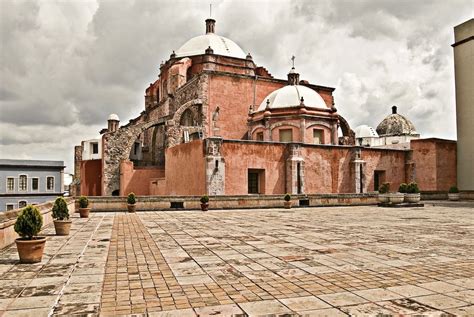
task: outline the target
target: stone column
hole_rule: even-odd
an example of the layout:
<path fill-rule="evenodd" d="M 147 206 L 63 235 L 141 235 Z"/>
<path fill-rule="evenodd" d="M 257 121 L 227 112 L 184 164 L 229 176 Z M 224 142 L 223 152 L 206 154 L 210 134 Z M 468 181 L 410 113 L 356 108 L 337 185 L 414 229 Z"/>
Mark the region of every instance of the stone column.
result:
<path fill-rule="evenodd" d="M 413 159 L 413 151 L 411 150 L 405 153 L 405 181 L 407 184 L 411 182 L 415 182 L 416 178 L 416 164 L 414 160 Z"/>
<path fill-rule="evenodd" d="M 225 195 L 225 160 L 221 154 L 221 149 L 223 141 L 222 138 L 213 137 L 205 140 L 205 152 L 206 185 L 206 191 L 208 195 Z"/>
<path fill-rule="evenodd" d="M 354 189 L 355 193 L 362 193 L 366 192 L 365 183 L 365 166 L 366 162 L 361 159 L 361 149 L 356 147 L 353 153 L 353 159 L 352 163 L 353 167 L 353 171 L 354 179 L 353 178 Z"/>
<path fill-rule="evenodd" d="M 304 160 L 301 155 L 301 146 L 297 144 L 289 144 L 289 155 L 286 161 L 286 192 L 290 194 L 303 194 L 305 191 Z"/>
<path fill-rule="evenodd" d="M 331 134 L 331 144 L 334 145 L 338 145 L 338 127 L 337 123 L 333 123 L 332 125 Z"/>

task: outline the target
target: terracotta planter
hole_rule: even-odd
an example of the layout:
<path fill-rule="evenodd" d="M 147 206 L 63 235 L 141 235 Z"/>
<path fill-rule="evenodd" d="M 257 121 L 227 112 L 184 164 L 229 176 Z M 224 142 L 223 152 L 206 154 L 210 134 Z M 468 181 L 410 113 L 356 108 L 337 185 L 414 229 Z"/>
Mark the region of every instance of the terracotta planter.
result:
<path fill-rule="evenodd" d="M 404 202 L 404 194 L 402 193 L 390 193 L 389 196 L 389 202 L 392 204 L 399 204 Z"/>
<path fill-rule="evenodd" d="M 208 211 L 209 205 L 209 203 L 201 203 L 201 210 L 204 211 Z"/>
<path fill-rule="evenodd" d="M 284 201 L 284 208 L 287 209 L 291 209 L 292 205 L 292 202 L 290 201 Z"/>
<path fill-rule="evenodd" d="M 69 235 L 70 230 L 72 222 L 71 220 L 54 220 L 55 232 L 56 230 L 56 235 Z"/>
<path fill-rule="evenodd" d="M 388 203 L 389 201 L 389 194 L 379 194 L 378 197 L 378 201 L 381 203 Z"/>
<path fill-rule="evenodd" d="M 416 203 L 420 202 L 421 198 L 421 197 L 420 193 L 406 193 L 405 196 L 405 202 L 410 203 Z"/>
<path fill-rule="evenodd" d="M 460 197 L 459 193 L 448 193 L 448 199 L 451 201 L 457 201 L 461 198 Z"/>
<path fill-rule="evenodd" d="M 133 213 L 137 212 L 136 211 L 136 204 L 127 204 L 127 206 L 128 212 Z"/>
<path fill-rule="evenodd" d="M 89 215 L 91 208 L 79 208 L 80 217 L 83 218 L 88 218 L 89 216 Z"/>
<path fill-rule="evenodd" d="M 28 240 L 21 238 L 15 240 L 20 260 L 20 263 L 36 263 L 41 262 L 44 250 L 46 239 L 45 237 L 37 237 L 32 240 Z"/>

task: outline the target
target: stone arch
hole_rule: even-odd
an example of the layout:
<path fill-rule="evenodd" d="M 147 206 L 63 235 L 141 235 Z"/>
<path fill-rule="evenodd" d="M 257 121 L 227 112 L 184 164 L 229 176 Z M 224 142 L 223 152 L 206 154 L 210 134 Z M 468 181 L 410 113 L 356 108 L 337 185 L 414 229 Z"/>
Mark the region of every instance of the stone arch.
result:
<path fill-rule="evenodd" d="M 250 133 L 250 138 L 252 138 L 252 137 L 256 131 L 256 130 L 261 129 L 265 130 L 265 126 L 263 125 L 258 125 L 254 127 L 253 127 Z"/>
<path fill-rule="evenodd" d="M 117 131 L 110 133 L 103 134 L 103 191 L 104 195 L 112 195 L 112 193 L 120 188 L 120 163 L 124 160 L 128 160 L 129 154 L 138 136 L 146 130 L 157 125 L 164 124 L 164 119 L 158 119 L 132 125 L 121 126 Z"/>
<path fill-rule="evenodd" d="M 182 117 L 184 112 L 189 109 L 198 117 L 201 116 L 195 108 L 193 111 L 192 107 L 197 105 L 201 105 L 203 104 L 201 99 L 194 99 L 185 103 L 179 107 L 173 115 L 173 118 L 167 122 L 167 147 L 171 147 L 181 143 L 182 133 L 182 129 L 180 125 Z M 198 119 L 200 125 L 202 124 L 203 118 Z M 204 129 L 202 129 L 202 132 L 205 133 Z"/>
<path fill-rule="evenodd" d="M 314 121 L 312 122 L 311 122 L 306 125 L 306 129 L 308 129 L 315 126 L 323 126 L 331 130 L 332 128 L 331 124 L 327 123 L 329 122 L 321 121 Z"/>
<path fill-rule="evenodd" d="M 298 129 L 302 128 L 298 124 L 291 122 L 276 122 L 278 123 L 274 123 L 269 127 L 270 131 L 272 131 L 276 128 L 283 126 L 289 126 L 296 127 Z"/>
<path fill-rule="evenodd" d="M 350 127 L 347 121 L 343 117 L 339 115 L 338 120 L 339 118 L 339 124 L 343 134 L 343 138 L 339 138 L 339 144 L 344 145 L 355 145 L 355 134 L 353 130 Z"/>

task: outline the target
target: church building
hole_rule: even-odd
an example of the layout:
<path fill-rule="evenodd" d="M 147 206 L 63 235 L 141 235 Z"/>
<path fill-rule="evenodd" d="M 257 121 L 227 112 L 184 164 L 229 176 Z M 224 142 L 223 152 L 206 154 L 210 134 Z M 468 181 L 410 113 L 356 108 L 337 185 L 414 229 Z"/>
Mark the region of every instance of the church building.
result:
<path fill-rule="evenodd" d="M 345 193 L 361 193 L 377 191 L 382 182 L 389 182 L 395 191 L 401 183 L 417 181 L 423 191 L 445 191 L 456 182 L 456 142 L 437 139 L 422 139 L 412 123 L 392 108 L 392 112 L 376 129 L 365 127 L 353 131 L 349 125 L 350 118 L 343 118 L 339 113 L 333 96 L 334 88 L 311 83 L 301 79 L 295 67 L 291 68 L 286 79 L 274 78 L 266 68 L 255 64 L 250 53 L 246 54 L 235 42 L 216 33 L 216 20 L 206 19 L 205 34 L 194 37 L 172 53 L 167 61 L 161 64 L 158 79 L 146 88 L 144 110 L 127 124 L 121 126 L 118 116 L 113 114 L 109 117 L 108 126 L 97 139 L 85 141 L 75 148 L 75 179 L 78 195 L 127 195 L 130 191 L 140 195 L 223 195 Z"/>

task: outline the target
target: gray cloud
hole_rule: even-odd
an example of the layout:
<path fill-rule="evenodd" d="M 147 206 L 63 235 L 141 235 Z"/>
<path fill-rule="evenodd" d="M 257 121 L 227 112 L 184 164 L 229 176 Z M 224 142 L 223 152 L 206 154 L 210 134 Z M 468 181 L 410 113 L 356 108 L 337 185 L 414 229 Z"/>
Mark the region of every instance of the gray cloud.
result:
<path fill-rule="evenodd" d="M 124 123 L 142 112 L 144 89 L 157 78 L 159 64 L 188 39 L 204 32 L 204 20 L 208 15 L 208 5 L 198 1 L 123 0 L 23 1 L 5 0 L 0 3 L 0 55 L 0 112 L 0 157 L 21 157 L 63 159 L 72 172 L 73 146 L 83 139 L 95 137 L 110 113 L 117 113 Z M 264 66 L 275 76 L 285 78 L 290 66 L 290 56 L 296 55 L 296 66 L 302 77 L 313 83 L 336 87 L 335 98 L 337 108 L 354 127 L 360 124 L 377 125 L 390 111 L 390 106 L 396 104 L 414 123 L 423 136 L 455 137 L 453 66 L 451 46 L 453 39 L 452 28 L 470 17 L 473 3 L 469 0 L 435 1 L 382 0 L 341 1 L 224 1 L 213 1 L 213 16 L 217 21 L 217 33 L 233 39 L 247 52 L 251 53 L 258 64 Z"/>

